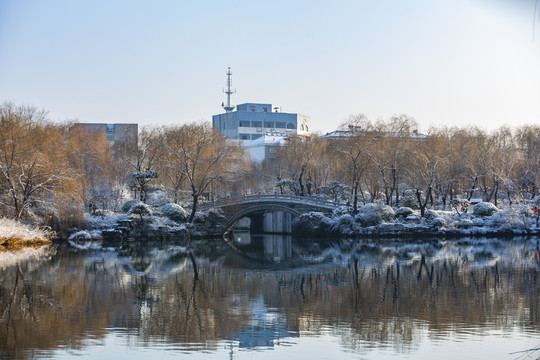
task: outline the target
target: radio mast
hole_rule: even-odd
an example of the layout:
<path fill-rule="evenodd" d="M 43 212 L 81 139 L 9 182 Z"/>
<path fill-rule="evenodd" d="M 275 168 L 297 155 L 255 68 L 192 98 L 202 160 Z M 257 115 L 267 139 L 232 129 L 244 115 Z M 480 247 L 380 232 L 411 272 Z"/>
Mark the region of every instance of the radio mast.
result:
<path fill-rule="evenodd" d="M 231 77 L 232 73 L 231 72 L 230 67 L 228 67 L 227 78 L 227 90 L 223 90 L 224 93 L 227 94 L 227 102 L 226 107 L 222 102 L 222 106 L 227 113 L 233 111 L 235 107 L 236 106 L 231 106 L 231 95 L 237 91 L 231 89 L 232 82 Z"/>

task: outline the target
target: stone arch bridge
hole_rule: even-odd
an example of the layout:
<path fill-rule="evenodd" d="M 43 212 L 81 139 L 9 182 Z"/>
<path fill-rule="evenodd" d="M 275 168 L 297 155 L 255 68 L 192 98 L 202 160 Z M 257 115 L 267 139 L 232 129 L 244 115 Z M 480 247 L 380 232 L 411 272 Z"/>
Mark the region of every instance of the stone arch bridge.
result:
<path fill-rule="evenodd" d="M 243 218 L 256 213 L 279 212 L 281 211 L 290 214 L 294 217 L 298 217 L 302 214 L 312 211 L 317 211 L 325 213 L 331 213 L 337 206 L 344 205 L 310 197 L 305 197 L 289 195 L 282 195 L 275 194 L 271 195 L 257 195 L 241 197 L 236 197 L 224 199 L 214 202 L 202 204 L 201 210 L 212 208 L 220 208 L 224 213 L 226 220 L 224 224 L 225 233 Z"/>

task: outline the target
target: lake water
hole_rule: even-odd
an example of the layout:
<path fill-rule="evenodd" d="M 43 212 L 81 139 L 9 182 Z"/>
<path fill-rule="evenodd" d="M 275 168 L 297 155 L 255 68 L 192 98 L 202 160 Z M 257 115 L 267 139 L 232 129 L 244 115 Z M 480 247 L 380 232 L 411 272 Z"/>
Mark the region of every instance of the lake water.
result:
<path fill-rule="evenodd" d="M 463 239 L 447 241 L 434 240 L 418 242 L 393 241 L 311 240 L 300 241 L 287 236 L 252 236 L 236 233 L 231 244 L 206 242 L 196 244 L 197 278 L 187 250 L 180 246 L 160 244 L 135 244 L 119 249 L 98 246 L 58 245 L 37 250 L 29 249 L 16 253 L 0 253 L 0 359 L 144 359 L 155 358 L 232 359 L 456 359 L 537 359 L 540 351 L 523 351 L 540 347 L 540 288 L 537 238 L 519 239 Z"/>

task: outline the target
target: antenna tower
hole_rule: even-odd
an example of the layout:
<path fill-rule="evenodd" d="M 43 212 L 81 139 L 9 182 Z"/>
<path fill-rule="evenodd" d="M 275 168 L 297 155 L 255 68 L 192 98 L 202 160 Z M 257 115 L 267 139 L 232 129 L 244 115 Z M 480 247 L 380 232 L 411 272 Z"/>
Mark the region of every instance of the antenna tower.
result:
<path fill-rule="evenodd" d="M 227 113 L 233 111 L 235 107 L 236 106 L 231 106 L 231 102 L 230 99 L 232 94 L 236 92 L 236 90 L 232 90 L 231 88 L 232 82 L 231 77 L 232 73 L 231 72 L 230 67 L 228 67 L 227 78 L 227 90 L 224 90 L 224 93 L 227 94 L 227 102 L 226 107 L 222 102 L 222 106 Z"/>

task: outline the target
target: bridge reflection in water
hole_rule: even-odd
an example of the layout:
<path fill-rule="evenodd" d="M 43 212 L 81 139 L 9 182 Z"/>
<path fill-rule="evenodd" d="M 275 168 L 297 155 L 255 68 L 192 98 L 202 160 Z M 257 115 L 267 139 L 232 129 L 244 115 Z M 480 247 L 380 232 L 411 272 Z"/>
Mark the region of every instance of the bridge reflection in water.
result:
<path fill-rule="evenodd" d="M 231 241 L 233 241 L 233 245 L 245 255 L 251 258 L 259 260 L 265 260 L 277 263 L 293 257 L 292 239 L 292 235 L 274 234 L 252 234 L 247 231 L 238 231 L 231 234 Z"/>

